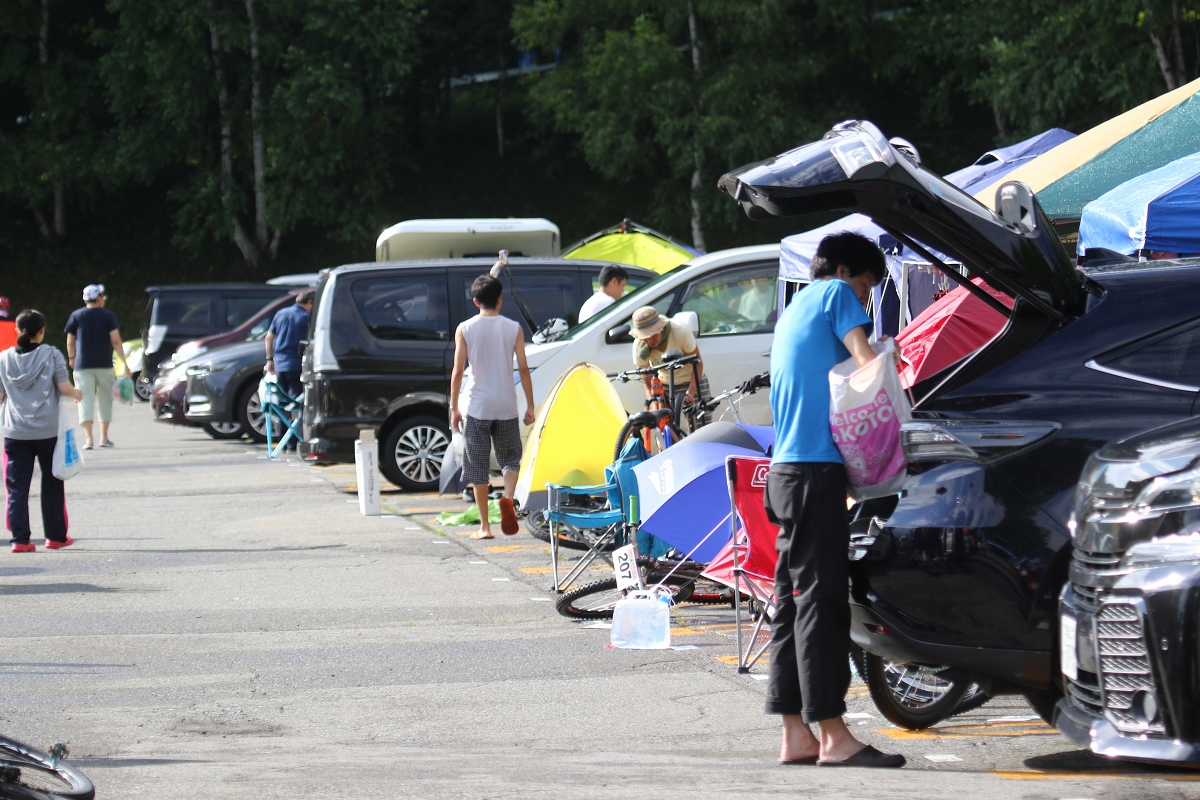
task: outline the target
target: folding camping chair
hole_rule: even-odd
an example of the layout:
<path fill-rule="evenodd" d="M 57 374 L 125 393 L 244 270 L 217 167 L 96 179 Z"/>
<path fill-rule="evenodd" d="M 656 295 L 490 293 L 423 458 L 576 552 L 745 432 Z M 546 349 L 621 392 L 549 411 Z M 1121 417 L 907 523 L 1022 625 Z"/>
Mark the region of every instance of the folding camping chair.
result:
<path fill-rule="evenodd" d="M 769 521 L 762 501 L 771 458 L 728 456 L 726 460 L 726 472 L 731 502 L 732 537 L 730 542 L 712 561 L 702 575 L 734 589 L 739 673 L 747 673 L 761 657 L 769 645 L 769 637 L 759 646 L 758 641 L 763 629 L 774 615 L 774 575 L 777 558 L 776 543 L 778 528 Z M 748 636 L 743 634 L 742 593 L 752 598 L 763 610 Z"/>
<path fill-rule="evenodd" d="M 606 551 L 610 544 L 623 544 L 626 536 L 625 513 L 631 506 L 630 498 L 636 496 L 637 484 L 632 467 L 649 457 L 641 438 L 634 437 L 627 442 L 618 459 L 605 469 L 606 484 L 575 487 L 547 483 L 547 517 L 550 527 L 552 570 L 555 591 L 562 592 L 599 557 L 611 564 Z M 564 578 L 559 579 L 558 530 L 564 526 L 590 547 Z M 607 498 L 607 509 L 588 512 L 572 506 L 569 501 L 582 496 L 603 496 Z M 630 519 L 630 525 L 637 524 L 637 519 Z"/>
<path fill-rule="evenodd" d="M 300 429 L 300 398 L 291 396 L 284 391 L 277 381 L 270 381 L 265 378 L 260 384 L 260 406 L 263 416 L 269 458 L 274 459 L 281 453 L 288 442 L 294 439 L 298 441 L 302 435 Z M 273 436 L 277 424 L 285 431 L 277 445 L 273 445 Z"/>

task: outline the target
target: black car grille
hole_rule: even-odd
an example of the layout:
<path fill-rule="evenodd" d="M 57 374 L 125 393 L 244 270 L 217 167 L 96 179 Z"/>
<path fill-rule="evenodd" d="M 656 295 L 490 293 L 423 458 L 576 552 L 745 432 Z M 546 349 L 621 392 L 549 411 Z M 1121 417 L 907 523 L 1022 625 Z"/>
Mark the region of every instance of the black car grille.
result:
<path fill-rule="evenodd" d="M 1098 718 L 1103 718 L 1103 703 L 1101 690 L 1095 675 L 1091 673 L 1080 671 L 1076 679 L 1067 678 L 1067 692 L 1073 705 L 1091 716 Z"/>
<path fill-rule="evenodd" d="M 1120 567 L 1121 553 L 1107 553 L 1091 552 L 1075 549 L 1073 553 L 1074 560 L 1082 566 L 1092 571 L 1114 570 Z"/>
<path fill-rule="evenodd" d="M 1146 646 L 1141 612 L 1138 604 L 1122 599 L 1104 601 L 1096 616 L 1096 642 L 1103 707 L 1109 720 L 1121 731 L 1135 733 L 1162 733 L 1164 729 L 1161 719 L 1150 723 L 1139 720 L 1132 711 L 1133 699 L 1137 691 L 1155 691 L 1154 677 Z"/>

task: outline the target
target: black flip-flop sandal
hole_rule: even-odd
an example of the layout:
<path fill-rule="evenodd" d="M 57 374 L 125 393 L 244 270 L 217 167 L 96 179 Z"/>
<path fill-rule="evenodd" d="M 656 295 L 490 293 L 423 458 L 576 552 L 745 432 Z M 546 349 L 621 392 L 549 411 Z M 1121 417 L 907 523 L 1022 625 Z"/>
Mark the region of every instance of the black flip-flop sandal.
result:
<path fill-rule="evenodd" d="M 778 762 L 781 765 L 814 765 L 818 763 L 818 756 L 811 756 L 802 758 L 782 760 Z"/>
<path fill-rule="evenodd" d="M 855 754 L 842 761 L 817 760 L 816 765 L 826 767 L 894 768 L 905 766 L 906 761 L 905 756 L 898 754 L 884 754 L 868 744 Z"/>

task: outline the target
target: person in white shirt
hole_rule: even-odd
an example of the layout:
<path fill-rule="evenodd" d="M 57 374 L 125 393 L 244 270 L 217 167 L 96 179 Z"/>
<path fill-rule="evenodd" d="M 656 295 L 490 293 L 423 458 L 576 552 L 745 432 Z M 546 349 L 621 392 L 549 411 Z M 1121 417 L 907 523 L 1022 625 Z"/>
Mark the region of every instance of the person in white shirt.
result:
<path fill-rule="evenodd" d="M 614 264 L 609 264 L 602 269 L 599 276 L 599 289 L 589 298 L 585 301 L 579 312 L 578 319 L 580 323 L 607 307 L 613 304 L 623 296 L 629 273 L 621 266 Z"/>

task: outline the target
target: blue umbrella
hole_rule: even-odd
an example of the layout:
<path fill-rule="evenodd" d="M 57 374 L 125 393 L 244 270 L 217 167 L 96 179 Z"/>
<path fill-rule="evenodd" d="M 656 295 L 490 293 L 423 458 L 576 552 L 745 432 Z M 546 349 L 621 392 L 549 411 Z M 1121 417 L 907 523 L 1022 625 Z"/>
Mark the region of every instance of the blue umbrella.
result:
<path fill-rule="evenodd" d="M 1078 254 L 1085 255 L 1088 248 L 1103 248 L 1130 255 L 1142 250 L 1189 254 L 1200 252 L 1200 167 L 1200 153 L 1195 153 L 1129 180 L 1090 202 L 1084 207 L 1079 231 Z"/>
<path fill-rule="evenodd" d="M 766 426 L 740 426 L 730 422 L 716 422 L 705 427 L 654 457 L 634 467 L 638 485 L 642 532 L 651 534 L 699 562 L 710 562 L 728 541 L 731 528 L 729 524 L 730 504 L 725 474 L 725 459 L 727 455 L 762 456 L 774 442 L 774 429 Z"/>

